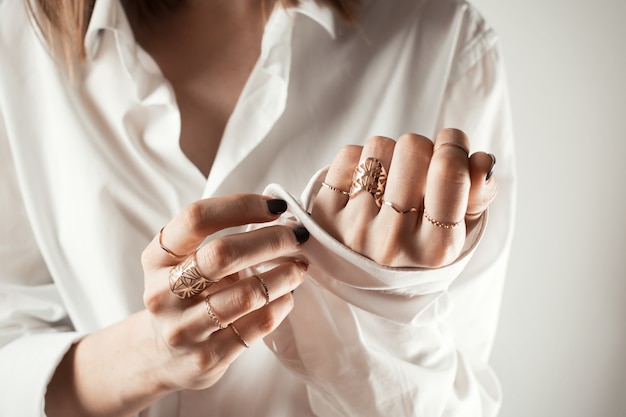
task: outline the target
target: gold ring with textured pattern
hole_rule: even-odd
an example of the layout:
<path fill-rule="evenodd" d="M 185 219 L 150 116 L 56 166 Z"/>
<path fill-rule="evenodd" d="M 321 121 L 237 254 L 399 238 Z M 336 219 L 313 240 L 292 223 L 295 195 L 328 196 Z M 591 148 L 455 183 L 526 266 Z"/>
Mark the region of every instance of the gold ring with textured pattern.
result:
<path fill-rule="evenodd" d="M 193 254 L 171 269 L 169 279 L 170 289 L 173 294 L 182 299 L 190 298 L 204 291 L 212 282 L 202 276 L 197 268 L 196 251 Z"/>
<path fill-rule="evenodd" d="M 355 195 L 362 191 L 366 191 L 372 195 L 377 206 L 381 208 L 387 179 L 387 173 L 381 162 L 377 159 L 372 157 L 368 157 L 359 162 L 354 172 L 352 184 L 349 193 L 351 198 Z"/>

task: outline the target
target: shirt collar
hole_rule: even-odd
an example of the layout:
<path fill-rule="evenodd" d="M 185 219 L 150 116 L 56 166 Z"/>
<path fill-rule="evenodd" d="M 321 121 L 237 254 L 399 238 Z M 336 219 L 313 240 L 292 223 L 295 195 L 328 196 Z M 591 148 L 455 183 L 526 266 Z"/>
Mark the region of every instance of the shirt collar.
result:
<path fill-rule="evenodd" d="M 339 25 L 338 19 L 334 12 L 327 6 L 319 4 L 316 0 L 300 0 L 299 5 L 292 10 L 295 13 L 301 14 L 308 17 L 317 23 L 325 29 L 331 37 L 332 39 L 336 39 Z"/>
<path fill-rule="evenodd" d="M 125 20 L 123 8 L 119 0 L 96 0 L 85 38 L 85 49 L 88 59 L 93 58 L 97 53 L 100 41 L 100 32 L 104 30 L 110 30 L 123 33 L 130 40 L 134 39 L 131 29 L 128 25 L 122 25 Z M 320 4 L 314 0 L 301 0 L 298 6 L 288 11 L 288 13 L 294 13 L 306 16 L 314 21 L 324 28 L 333 39 L 337 37 L 338 26 L 337 15 L 328 7 Z"/>
<path fill-rule="evenodd" d="M 100 43 L 100 33 L 105 30 L 109 30 L 117 32 L 125 37 L 130 41 L 134 41 L 134 36 L 130 27 L 126 22 L 124 11 L 120 1 L 118 0 L 96 0 L 91 18 L 86 32 L 84 45 L 86 53 L 88 59 L 92 59 L 97 53 Z"/>

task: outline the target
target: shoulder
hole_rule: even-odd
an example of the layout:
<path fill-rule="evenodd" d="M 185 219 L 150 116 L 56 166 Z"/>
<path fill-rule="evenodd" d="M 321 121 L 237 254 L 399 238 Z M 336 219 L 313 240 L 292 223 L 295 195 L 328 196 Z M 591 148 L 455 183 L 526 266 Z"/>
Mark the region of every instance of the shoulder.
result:
<path fill-rule="evenodd" d="M 450 67 L 450 77 L 453 78 L 467 71 L 489 51 L 495 47 L 498 41 L 496 33 L 474 6 L 463 0 L 367 0 L 364 4 L 363 9 L 365 24 L 373 32 L 383 30 L 382 27 L 387 26 L 390 35 L 397 40 L 400 40 L 415 53 L 421 54 L 426 50 L 430 58 L 434 58 L 448 60 Z"/>
<path fill-rule="evenodd" d="M 28 62 L 34 54 L 38 54 L 42 50 L 48 54 L 47 44 L 44 39 L 43 35 L 39 29 L 28 8 L 27 0 L 0 0 L 0 62 L 10 62 L 12 65 L 2 66 L 6 70 L 12 69 L 19 70 L 23 62 Z"/>

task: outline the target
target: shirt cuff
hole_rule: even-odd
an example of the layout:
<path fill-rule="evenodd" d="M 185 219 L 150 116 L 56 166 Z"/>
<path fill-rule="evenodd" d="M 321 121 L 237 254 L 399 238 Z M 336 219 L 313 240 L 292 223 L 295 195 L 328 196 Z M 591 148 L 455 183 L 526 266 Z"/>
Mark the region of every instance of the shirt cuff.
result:
<path fill-rule="evenodd" d="M 2 347 L 0 357 L 0 368 L 2 372 L 0 379 L 0 392 L 7 393 L 0 402 L 0 415 L 31 416 L 45 416 L 45 396 L 48 384 L 61 360 L 74 342 L 84 336 L 74 332 L 65 332 L 63 333 L 47 333 L 37 334 L 21 337 Z"/>
<path fill-rule="evenodd" d="M 303 193 L 302 204 L 281 186 L 277 184 L 270 184 L 265 191 L 266 195 L 283 199 L 288 203 L 292 220 L 301 224 L 310 232 L 310 238 L 303 247 L 300 255 L 309 262 L 309 276 L 318 284 L 347 302 L 364 310 L 397 322 L 417 324 L 423 320 L 430 321 L 434 318 L 433 314 L 438 316 L 446 303 L 438 303 L 437 309 L 428 309 L 467 265 L 485 230 L 487 222 L 487 212 L 482 216 L 478 224 L 468 235 L 463 249 L 459 257 L 450 265 L 436 269 L 419 267 L 401 268 L 383 266 L 343 245 L 326 232 L 323 228 L 312 219 L 308 212 L 313 200 L 320 188 L 327 169 L 322 169 L 312 178 Z M 410 299 L 415 308 L 407 310 L 403 303 L 398 303 L 398 297 Z"/>

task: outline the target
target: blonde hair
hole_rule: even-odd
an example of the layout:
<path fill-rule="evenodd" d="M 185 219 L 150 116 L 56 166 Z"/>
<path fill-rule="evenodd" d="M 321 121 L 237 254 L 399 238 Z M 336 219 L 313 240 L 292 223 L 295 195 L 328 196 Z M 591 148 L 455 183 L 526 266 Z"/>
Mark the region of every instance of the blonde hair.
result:
<path fill-rule="evenodd" d="M 31 11 L 45 38 L 55 52 L 61 54 L 66 63 L 70 66 L 85 59 L 84 39 L 96 0 L 26 0 Z M 184 0 L 125 0 L 143 14 L 150 14 L 166 12 L 182 4 Z M 361 0 L 317 0 L 332 8 L 347 22 L 352 23 L 356 22 L 356 10 Z M 284 7 L 298 6 L 299 0 L 279 0 Z M 273 0 L 261 0 L 266 4 L 272 4 Z"/>

